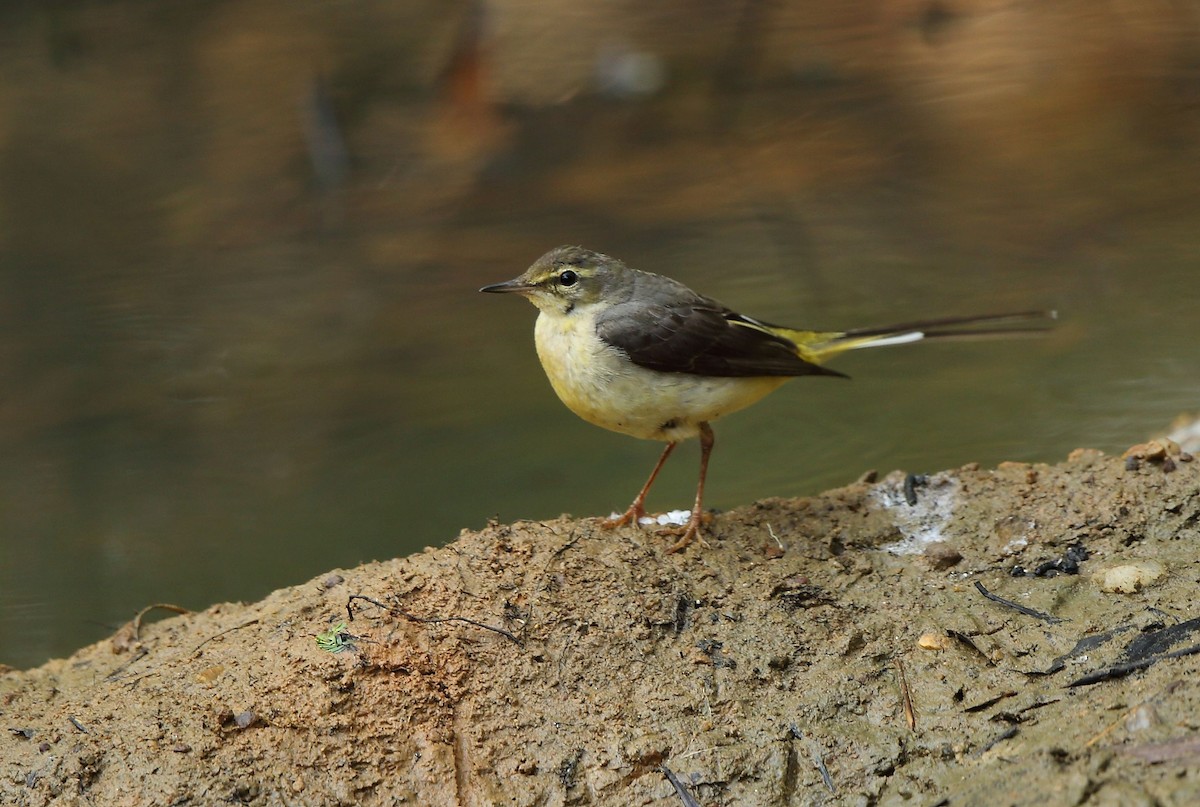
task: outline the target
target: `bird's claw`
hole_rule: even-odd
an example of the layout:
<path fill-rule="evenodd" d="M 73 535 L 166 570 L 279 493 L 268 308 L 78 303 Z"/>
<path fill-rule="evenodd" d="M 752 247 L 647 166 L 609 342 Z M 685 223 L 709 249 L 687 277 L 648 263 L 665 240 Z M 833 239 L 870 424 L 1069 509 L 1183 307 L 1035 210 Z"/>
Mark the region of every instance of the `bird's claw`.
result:
<path fill-rule="evenodd" d="M 697 540 L 703 546 L 708 546 L 702 535 L 702 525 L 712 519 L 707 513 L 693 512 L 687 523 L 681 526 L 661 529 L 655 532 L 660 535 L 666 535 L 679 536 L 678 540 L 667 549 L 667 554 L 674 554 L 681 551 Z"/>
<path fill-rule="evenodd" d="M 623 514 L 602 520 L 600 524 L 601 528 L 606 529 L 613 529 L 630 524 L 640 527 L 641 519 L 648 515 L 640 503 L 636 503 L 628 508 Z"/>
<path fill-rule="evenodd" d="M 702 525 L 711 520 L 711 514 L 693 511 L 686 524 L 653 530 L 656 534 L 662 536 L 678 536 L 678 540 L 668 548 L 667 553 L 672 554 L 679 552 L 697 540 L 704 546 L 708 546 L 702 536 Z M 600 528 L 608 530 L 630 525 L 641 528 L 643 519 L 649 515 L 639 503 L 634 503 L 622 514 L 600 521 Z"/>

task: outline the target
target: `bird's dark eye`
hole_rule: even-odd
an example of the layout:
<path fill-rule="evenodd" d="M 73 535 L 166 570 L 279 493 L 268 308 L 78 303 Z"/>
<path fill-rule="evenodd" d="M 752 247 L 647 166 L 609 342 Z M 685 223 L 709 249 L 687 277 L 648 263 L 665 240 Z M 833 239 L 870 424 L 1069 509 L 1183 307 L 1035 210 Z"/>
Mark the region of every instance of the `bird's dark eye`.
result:
<path fill-rule="evenodd" d="M 558 277 L 558 281 L 561 286 L 568 287 L 575 285 L 578 282 L 579 278 L 578 274 L 574 271 L 570 270 L 563 270 Z"/>

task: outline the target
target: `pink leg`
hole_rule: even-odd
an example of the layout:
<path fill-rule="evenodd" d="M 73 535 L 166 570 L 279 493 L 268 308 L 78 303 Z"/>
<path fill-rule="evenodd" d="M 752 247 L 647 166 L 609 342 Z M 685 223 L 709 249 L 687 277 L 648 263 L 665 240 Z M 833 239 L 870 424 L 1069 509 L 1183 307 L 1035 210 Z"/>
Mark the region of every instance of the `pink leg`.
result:
<path fill-rule="evenodd" d="M 610 529 L 632 523 L 633 525 L 638 526 L 642 517 L 647 516 L 644 507 L 644 502 L 652 485 L 665 462 L 678 443 L 668 443 L 648 479 L 628 509 L 620 516 L 604 520 L 601 524 L 602 528 Z"/>
<path fill-rule="evenodd" d="M 683 528 L 663 532 L 669 534 L 680 534 L 680 539 L 668 549 L 668 553 L 678 552 L 700 537 L 703 514 L 703 495 L 709 458 L 715 441 L 714 433 L 707 422 L 701 422 L 700 427 L 701 457 L 699 477 L 695 501 L 689 521 Z"/>

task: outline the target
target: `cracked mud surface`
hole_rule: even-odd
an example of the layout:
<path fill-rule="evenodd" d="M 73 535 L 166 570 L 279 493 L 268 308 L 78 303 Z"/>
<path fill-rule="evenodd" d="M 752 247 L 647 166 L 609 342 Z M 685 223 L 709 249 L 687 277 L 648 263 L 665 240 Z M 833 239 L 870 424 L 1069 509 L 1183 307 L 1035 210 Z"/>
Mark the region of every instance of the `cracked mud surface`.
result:
<path fill-rule="evenodd" d="M 602 532 L 591 519 L 493 525 L 421 554 L 321 576 L 250 605 L 228 604 L 147 624 L 37 669 L 0 674 L 0 804 L 422 804 L 685 804 L 666 771 L 700 804 L 1178 805 L 1200 803 L 1200 610 L 1196 595 L 1200 569 L 1200 463 L 1176 448 L 1149 445 L 1121 458 L 1080 450 L 1062 464 L 963 468 L 912 481 L 899 472 L 808 498 L 764 501 L 713 518 L 706 546 L 667 556 L 668 539 L 630 529 Z"/>

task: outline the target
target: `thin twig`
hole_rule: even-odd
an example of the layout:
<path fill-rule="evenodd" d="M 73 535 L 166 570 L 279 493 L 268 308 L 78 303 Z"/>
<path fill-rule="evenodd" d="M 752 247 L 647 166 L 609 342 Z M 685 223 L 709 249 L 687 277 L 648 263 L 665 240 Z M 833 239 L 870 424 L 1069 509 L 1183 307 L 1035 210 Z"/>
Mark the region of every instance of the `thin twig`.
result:
<path fill-rule="evenodd" d="M 169 611 L 178 614 L 189 614 L 193 611 L 176 605 L 167 603 L 157 603 L 142 608 L 136 615 L 132 622 L 132 629 L 134 641 L 140 641 L 140 630 L 143 618 L 151 611 L 160 609 Z"/>
<path fill-rule="evenodd" d="M 687 788 L 669 768 L 664 765 L 659 768 L 674 789 L 684 807 L 701 807 L 695 799 Z"/>
<path fill-rule="evenodd" d="M 973 756 L 977 758 L 981 757 L 998 744 L 1003 741 L 1010 739 L 1019 733 L 1019 727 L 1014 725 L 1004 731 L 974 753 Z"/>
<path fill-rule="evenodd" d="M 197 654 L 206 644 L 224 635 L 244 628 L 258 623 L 260 620 L 256 618 L 221 631 L 207 638 L 194 648 L 192 652 L 193 655 Z"/>
<path fill-rule="evenodd" d="M 990 666 L 995 666 L 995 662 L 983 649 L 978 646 L 970 636 L 953 629 L 947 629 L 947 635 L 974 651 L 977 654 Z"/>
<path fill-rule="evenodd" d="M 910 690 L 908 685 L 902 660 L 896 656 L 895 661 L 898 674 L 898 678 L 903 704 L 905 717 L 910 731 L 915 732 L 917 723 L 915 710 L 911 698 Z"/>
<path fill-rule="evenodd" d="M 362 600 L 372 604 L 394 615 L 416 623 L 434 623 L 457 622 L 465 623 L 486 630 L 500 634 L 519 646 L 523 645 L 522 640 L 512 633 L 502 628 L 486 624 L 466 617 L 458 616 L 434 617 L 421 617 L 386 604 L 369 596 L 357 594 L 350 594 L 346 606 L 350 621 L 354 619 L 352 604 L 353 600 Z"/>
<path fill-rule="evenodd" d="M 135 653 L 128 661 L 121 665 L 105 676 L 105 681 L 116 681 L 130 667 L 137 662 L 149 655 L 150 651 L 144 647 L 139 647 Z"/>
<path fill-rule="evenodd" d="M 1036 610 L 996 595 L 987 590 L 979 581 L 975 581 L 974 585 L 979 592 L 987 599 L 1015 610 L 1025 615 L 1040 619 L 1048 623 L 1053 624 L 1064 622 L 1064 619 L 1042 612 Z"/>
<path fill-rule="evenodd" d="M 1200 644 L 1170 652 L 1145 658 L 1136 661 L 1124 664 L 1115 665 L 1079 678 L 1067 684 L 1068 688 L 1093 684 L 1103 681 L 1123 677 L 1137 671 L 1148 667 L 1159 661 L 1200 654 Z"/>
<path fill-rule="evenodd" d="M 1135 746 L 1124 746 L 1117 750 L 1123 755 L 1133 757 L 1149 764 L 1156 764 L 1170 761 L 1187 760 L 1193 760 L 1200 755 L 1200 740 L 1187 737 L 1183 737 L 1159 743 L 1151 743 Z"/>
<path fill-rule="evenodd" d="M 580 537 L 578 529 L 577 527 L 571 530 L 569 540 L 564 544 L 556 549 L 551 553 L 551 557 L 556 558 L 562 554 L 577 543 Z"/>
<path fill-rule="evenodd" d="M 1090 748 L 1110 733 L 1136 711 L 1141 708 L 1156 701 L 1164 695 L 1169 694 L 1183 682 L 1176 679 L 1154 695 L 1129 708 L 1116 719 L 1108 724 L 1105 728 L 1091 737 L 1083 747 Z"/>
<path fill-rule="evenodd" d="M 792 723 L 789 727 L 792 734 L 796 739 L 805 743 L 813 762 L 821 777 L 823 782 L 832 795 L 837 793 L 832 777 L 825 764 L 816 742 L 810 738 L 806 738 L 796 724 Z"/>
<path fill-rule="evenodd" d="M 995 705 L 1006 698 L 1016 696 L 1018 693 L 1014 690 L 1006 690 L 998 694 L 979 703 L 964 708 L 963 713 L 973 713 L 983 711 Z"/>

